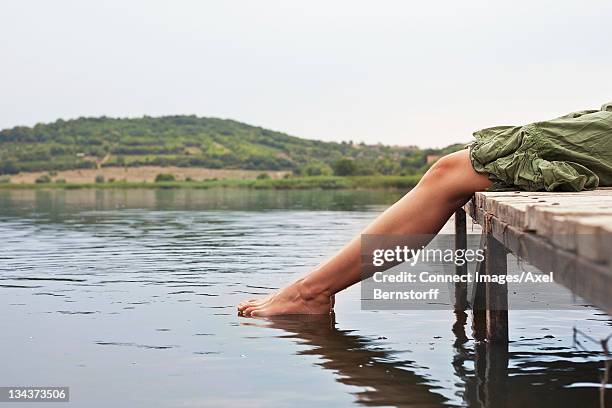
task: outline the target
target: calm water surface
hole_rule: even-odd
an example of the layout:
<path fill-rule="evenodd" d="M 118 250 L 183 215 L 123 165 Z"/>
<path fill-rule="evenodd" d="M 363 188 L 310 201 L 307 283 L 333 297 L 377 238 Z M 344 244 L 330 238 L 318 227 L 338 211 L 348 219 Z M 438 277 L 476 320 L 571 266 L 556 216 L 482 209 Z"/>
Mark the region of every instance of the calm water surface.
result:
<path fill-rule="evenodd" d="M 470 324 L 448 311 L 360 311 L 358 286 L 338 295 L 336 317 L 297 319 L 254 320 L 236 316 L 235 306 L 240 300 L 274 290 L 329 256 L 400 195 L 396 193 L 360 192 L 205 190 L 106 190 L 28 191 L 0 191 L 0 386 L 70 386 L 71 402 L 52 406 L 91 407 L 165 407 L 400 406 L 404 407 L 481 406 L 597 407 L 603 363 L 600 345 L 581 336 L 574 342 L 574 328 L 600 340 L 611 333 L 610 317 L 588 306 L 577 311 L 511 311 L 510 349 L 487 349 L 471 340 Z M 486 358 L 495 369 L 483 374 L 477 367 Z"/>

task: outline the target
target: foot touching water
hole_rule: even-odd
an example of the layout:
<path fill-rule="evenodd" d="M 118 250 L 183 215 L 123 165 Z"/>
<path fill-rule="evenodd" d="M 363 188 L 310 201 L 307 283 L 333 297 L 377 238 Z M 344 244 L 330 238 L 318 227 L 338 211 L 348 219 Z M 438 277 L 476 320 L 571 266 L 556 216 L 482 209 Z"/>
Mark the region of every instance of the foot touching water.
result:
<path fill-rule="evenodd" d="M 265 316 L 295 314 L 330 314 L 333 310 L 334 297 L 324 293 L 314 293 L 306 289 L 303 280 L 298 280 L 290 285 L 262 299 L 253 299 L 243 302 L 238 305 L 238 313 L 245 316 Z"/>

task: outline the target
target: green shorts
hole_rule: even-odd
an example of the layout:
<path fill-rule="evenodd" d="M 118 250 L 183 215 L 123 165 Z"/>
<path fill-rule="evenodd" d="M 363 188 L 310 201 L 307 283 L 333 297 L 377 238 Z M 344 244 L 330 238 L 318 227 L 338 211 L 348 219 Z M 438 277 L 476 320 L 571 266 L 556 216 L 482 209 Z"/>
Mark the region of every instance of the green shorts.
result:
<path fill-rule="evenodd" d="M 538 122 L 523 126 L 501 126 L 480 130 L 474 133 L 475 141 L 469 145 L 471 162 L 475 170 L 480 173 L 487 173 L 493 183 L 492 190 L 563 191 L 578 191 L 597 188 L 599 186 L 612 186 L 612 103 L 607 103 L 599 110 L 592 110 L 576 112 L 548 121 Z"/>

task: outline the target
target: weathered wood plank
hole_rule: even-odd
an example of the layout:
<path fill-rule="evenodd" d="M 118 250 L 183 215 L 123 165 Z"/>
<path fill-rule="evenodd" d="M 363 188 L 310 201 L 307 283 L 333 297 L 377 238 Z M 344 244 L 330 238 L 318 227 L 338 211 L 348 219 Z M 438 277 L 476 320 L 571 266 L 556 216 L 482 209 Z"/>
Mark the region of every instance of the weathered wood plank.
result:
<path fill-rule="evenodd" d="M 612 216 L 591 216 L 587 217 L 568 217 L 564 223 L 570 227 L 575 238 L 577 254 L 598 262 L 606 263 L 612 265 Z"/>
<path fill-rule="evenodd" d="M 612 201 L 604 205 L 600 205 L 594 201 L 592 202 L 585 200 L 581 202 L 569 203 L 565 203 L 556 207 L 544 207 L 536 206 L 528 207 L 526 211 L 527 229 L 532 230 L 543 236 L 552 235 L 555 228 L 554 224 L 561 221 L 559 217 L 605 215 L 612 215 Z"/>

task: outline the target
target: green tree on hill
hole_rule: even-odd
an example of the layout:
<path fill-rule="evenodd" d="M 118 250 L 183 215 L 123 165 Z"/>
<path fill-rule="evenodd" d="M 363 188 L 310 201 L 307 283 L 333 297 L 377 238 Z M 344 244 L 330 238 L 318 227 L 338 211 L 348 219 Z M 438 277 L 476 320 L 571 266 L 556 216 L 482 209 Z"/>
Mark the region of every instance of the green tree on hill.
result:
<path fill-rule="evenodd" d="M 341 176 L 351 176 L 356 175 L 357 171 L 357 167 L 354 160 L 352 158 L 344 157 L 334 162 L 333 167 L 334 175 Z"/>
<path fill-rule="evenodd" d="M 175 181 L 175 177 L 173 174 L 167 173 L 159 173 L 155 178 L 155 182 L 170 182 Z"/>

